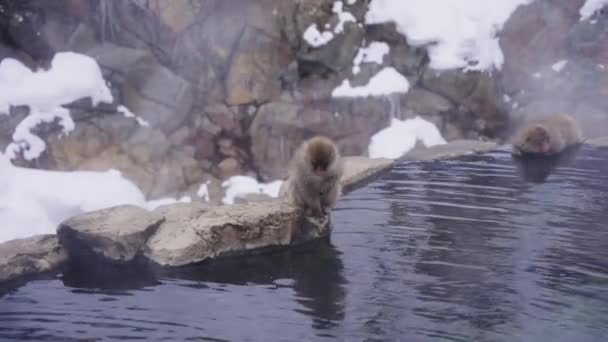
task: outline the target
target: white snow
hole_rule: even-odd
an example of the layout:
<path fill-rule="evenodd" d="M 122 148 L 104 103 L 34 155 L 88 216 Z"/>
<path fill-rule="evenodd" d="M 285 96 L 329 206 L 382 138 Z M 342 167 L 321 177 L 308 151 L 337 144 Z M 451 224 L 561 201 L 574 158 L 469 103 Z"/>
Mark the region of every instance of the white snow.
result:
<path fill-rule="evenodd" d="M 13 159 L 23 150 L 23 155 L 26 160 L 32 160 L 38 157 L 46 148 L 46 144 L 42 139 L 31 132 L 36 126 L 42 123 L 51 123 L 57 119 L 59 124 L 63 129 L 63 134 L 67 134 L 74 129 L 74 123 L 70 115 L 68 110 L 62 107 L 58 107 L 45 111 L 41 111 L 32 106 L 29 115 L 22 120 L 16 127 L 12 137 L 13 141 L 6 148 L 5 152 L 9 159 Z"/>
<path fill-rule="evenodd" d="M 585 20 L 589 19 L 592 15 L 603 7 L 607 5 L 608 5 L 608 0 L 586 0 L 586 1 L 579 11 L 580 16 L 580 20 Z"/>
<path fill-rule="evenodd" d="M 436 126 L 432 123 L 417 116 L 415 118 L 406 120 L 392 119 L 389 126 L 372 136 L 370 144 L 368 148 L 370 158 L 386 158 L 395 159 L 400 157 L 415 147 L 417 141 L 420 140 L 427 147 L 446 143 Z"/>
<path fill-rule="evenodd" d="M 304 40 L 312 47 L 319 47 L 326 44 L 334 38 L 335 34 L 339 34 L 343 32 L 345 22 L 356 22 L 355 17 L 350 13 L 343 10 L 343 1 L 336 1 L 333 3 L 332 12 L 338 17 L 338 22 L 332 31 L 328 31 L 330 27 L 329 23 L 325 24 L 326 31 L 320 32 L 316 23 L 311 24 L 304 32 L 303 35 Z"/>
<path fill-rule="evenodd" d="M 244 196 L 248 194 L 257 193 L 266 194 L 272 197 L 278 197 L 280 188 L 283 181 L 279 180 L 268 183 L 260 183 L 252 177 L 246 176 L 233 176 L 222 183 L 222 187 L 226 188 L 225 192 L 225 196 L 222 200 L 224 204 L 234 204 L 236 198 Z"/>
<path fill-rule="evenodd" d="M 363 63 L 371 63 L 382 64 L 384 56 L 389 53 L 390 49 L 389 45 L 384 42 L 372 41 L 367 47 L 363 47 L 359 49 L 357 54 L 354 59 L 353 64 L 353 74 L 358 74 L 360 71 L 360 65 Z"/>
<path fill-rule="evenodd" d="M 312 47 L 319 47 L 326 44 L 333 39 L 333 33 L 329 31 L 320 32 L 316 24 L 312 24 L 304 31 L 303 36 L 304 40 Z"/>
<path fill-rule="evenodd" d="M 126 106 L 122 105 L 121 105 L 117 107 L 117 111 L 122 114 L 127 118 L 134 118 L 139 125 L 143 127 L 148 127 L 150 126 L 149 122 L 139 116 L 136 115 L 129 110 Z"/>
<path fill-rule="evenodd" d="M 0 220 L 2 224 L 0 228 L 0 242 L 12 239 L 26 237 L 37 234 L 43 234 L 54 233 L 59 223 L 75 214 L 109 207 L 117 205 L 129 204 L 146 207 L 145 197 L 136 185 L 122 177 L 121 173 L 115 170 L 104 172 L 81 171 L 71 172 L 63 172 L 33 169 L 18 167 L 11 164 L 6 157 L 0 154 Z"/>
<path fill-rule="evenodd" d="M 349 80 L 344 80 L 341 84 L 332 91 L 332 97 L 357 97 L 378 96 L 382 96 L 397 93 L 408 93 L 410 86 L 408 80 L 395 69 L 391 67 L 386 67 L 380 71 L 370 79 L 366 85 L 354 87 L 351 85 Z"/>
<path fill-rule="evenodd" d="M 338 22 L 335 28 L 334 29 L 334 33 L 342 33 L 344 29 L 344 24 L 347 22 L 356 22 L 355 18 L 351 13 L 343 11 L 343 2 L 341 1 L 336 1 L 333 5 L 332 12 L 338 16 Z"/>
<path fill-rule="evenodd" d="M 63 129 L 63 133 L 67 134 L 74 129 L 74 123 L 69 115 L 69 111 L 61 106 L 82 98 L 90 97 L 94 106 L 101 102 L 112 102 L 113 98 L 109 89 L 106 84 L 99 67 L 95 60 L 88 56 L 70 52 L 62 52 L 55 55 L 48 71 L 42 70 L 34 72 L 15 59 L 5 58 L 0 63 L 0 113 L 8 114 L 11 106 L 29 106 L 30 114 L 17 126 L 13 136 L 13 143 L 9 144 L 6 149 L 7 156 L 12 159 L 18 153 L 24 150 L 24 157 L 29 160 L 36 158 L 43 152 L 46 146 L 43 140 L 30 132 L 40 123 L 49 123 L 57 120 Z"/>
<path fill-rule="evenodd" d="M 107 86 L 97 63 L 93 58 L 81 54 L 70 52 L 56 53 L 52 61 L 50 70 L 33 72 L 16 59 L 6 58 L 0 62 L 0 105 L 0 112 L 7 113 L 9 105 L 17 106 L 22 105 L 27 105 L 42 111 L 53 110 L 60 106 L 85 97 L 91 97 L 94 106 L 100 102 L 112 102 L 113 98 Z"/>
<path fill-rule="evenodd" d="M 532 77 L 536 79 L 540 79 L 542 78 L 542 74 L 539 72 L 535 72 L 537 73 L 533 73 L 532 76 Z"/>
<path fill-rule="evenodd" d="M 203 201 L 208 202 L 210 199 L 209 191 L 208 186 L 210 182 L 208 181 L 200 185 L 196 195 L 199 196 Z"/>
<path fill-rule="evenodd" d="M 149 210 L 153 210 L 161 206 L 178 203 L 191 203 L 192 201 L 190 197 L 188 196 L 184 196 L 179 199 L 174 198 L 170 197 L 162 198 L 146 202 L 143 207 Z"/>
<path fill-rule="evenodd" d="M 472 70 L 482 70 L 494 67 L 500 69 L 503 63 L 504 58 L 498 42 L 497 33 L 502 27 L 513 11 L 520 5 L 530 3 L 531 0 L 415 0 L 375 0 L 370 3 L 370 7 L 366 17 L 366 24 L 390 22 L 395 22 L 398 31 L 406 37 L 409 43 L 416 45 L 423 45 L 430 44 L 428 50 L 431 61 L 431 67 L 437 69 L 464 68 Z"/>
<path fill-rule="evenodd" d="M 551 67 L 554 71 L 558 73 L 562 71 L 568 62 L 567 60 L 560 60 L 551 66 Z"/>

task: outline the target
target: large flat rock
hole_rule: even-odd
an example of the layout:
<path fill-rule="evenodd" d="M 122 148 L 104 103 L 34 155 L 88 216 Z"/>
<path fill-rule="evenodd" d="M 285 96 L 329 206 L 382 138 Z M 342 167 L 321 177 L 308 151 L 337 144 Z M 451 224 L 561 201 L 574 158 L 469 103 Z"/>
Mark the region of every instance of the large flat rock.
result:
<path fill-rule="evenodd" d="M 341 179 L 341 183 L 344 188 L 349 189 L 379 173 L 393 165 L 394 161 L 390 159 L 381 158 L 375 159 L 359 156 L 353 156 L 349 157 L 344 157 L 344 173 Z"/>
<path fill-rule="evenodd" d="M 58 270 L 67 260 L 67 255 L 55 235 L 39 235 L 28 238 L 13 240 L 0 244 L 0 283 L 3 283 L 21 278 L 43 273 L 49 273 Z"/>
<path fill-rule="evenodd" d="M 162 223 L 158 231 L 148 241 L 145 255 L 155 263 L 165 266 L 180 266 L 199 262 L 217 257 L 241 254 L 271 247 L 284 246 L 299 242 L 312 240 L 329 234 L 330 227 L 328 222 L 311 223 L 300 215 L 300 211 L 287 203 L 277 200 L 261 202 L 253 202 L 228 206 L 211 207 L 204 210 L 191 210 L 183 216 L 177 215 L 167 212 L 166 221 Z M 181 208 L 174 209 L 184 213 L 184 204 Z"/>
<path fill-rule="evenodd" d="M 592 146 L 601 147 L 607 147 L 608 145 L 608 137 L 601 137 L 599 138 L 590 139 L 586 141 L 584 142 Z"/>
<path fill-rule="evenodd" d="M 444 159 L 454 158 L 470 154 L 479 153 L 490 151 L 498 148 L 500 146 L 493 142 L 487 142 L 472 140 L 454 140 L 446 144 L 433 146 L 432 147 L 416 148 L 412 150 L 402 157 L 403 160 L 411 160 L 409 161 Z"/>
<path fill-rule="evenodd" d="M 102 260 L 120 263 L 130 262 L 139 254 L 150 236 L 155 233 L 164 218 L 162 215 L 134 206 L 119 206 L 82 214 L 71 218 L 61 223 L 57 231 L 58 239 L 66 249 L 70 257 L 79 261 L 88 258 L 98 258 Z"/>

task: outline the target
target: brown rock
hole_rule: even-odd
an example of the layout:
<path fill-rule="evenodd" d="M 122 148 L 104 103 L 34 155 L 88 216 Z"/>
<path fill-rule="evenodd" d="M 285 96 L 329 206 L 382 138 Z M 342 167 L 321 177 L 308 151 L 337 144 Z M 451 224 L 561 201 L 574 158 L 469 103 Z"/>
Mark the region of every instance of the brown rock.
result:
<path fill-rule="evenodd" d="M 279 72 L 287 63 L 289 53 L 278 38 L 270 36 L 263 31 L 247 26 L 242 34 L 232 55 L 226 79 L 226 102 L 230 105 L 240 105 L 250 103 L 263 103 L 278 97 L 281 90 L 279 78 Z"/>
<path fill-rule="evenodd" d="M 233 158 L 226 158 L 219 163 L 218 166 L 220 177 L 223 179 L 229 178 L 229 177 L 241 174 L 241 166 L 239 162 L 235 159 Z"/>
<path fill-rule="evenodd" d="M 251 149 L 255 166 L 265 180 L 272 180 L 285 178 L 287 170 L 287 166 L 293 152 L 301 142 L 315 134 L 326 135 L 336 140 L 343 155 L 362 155 L 367 148 L 371 136 L 381 129 L 387 126 L 390 118 L 388 103 L 384 100 L 364 99 L 366 100 L 352 100 L 311 103 L 304 105 L 286 102 L 269 103 L 261 106 L 250 128 L 250 134 L 252 142 Z"/>
<path fill-rule="evenodd" d="M 0 283 L 16 280 L 20 278 L 33 276 L 45 273 L 55 272 L 64 265 L 67 260 L 67 255 L 64 249 L 60 246 L 56 235 L 40 235 L 27 238 L 8 241 L 0 244 Z"/>
<path fill-rule="evenodd" d="M 168 266 L 180 266 L 199 262 L 213 258 L 241 254 L 261 249 L 288 245 L 295 242 L 306 241 L 328 235 L 330 228 L 327 221 L 316 223 L 300 218 L 298 209 L 280 201 L 265 202 L 213 207 L 206 211 L 191 211 L 192 215 L 186 221 L 170 222 L 164 223 L 155 235 L 148 240 L 146 256 L 158 264 Z"/>

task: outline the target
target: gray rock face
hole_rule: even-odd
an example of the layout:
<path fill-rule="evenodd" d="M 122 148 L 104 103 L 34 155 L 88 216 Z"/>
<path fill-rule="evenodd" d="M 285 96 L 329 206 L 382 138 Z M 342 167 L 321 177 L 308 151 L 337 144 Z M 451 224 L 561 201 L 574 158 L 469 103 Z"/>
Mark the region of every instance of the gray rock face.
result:
<path fill-rule="evenodd" d="M 133 112 L 147 120 L 152 126 L 160 128 L 166 132 L 171 132 L 180 127 L 191 110 L 194 99 L 193 86 L 170 70 L 151 59 L 142 59 L 127 73 L 124 94 L 124 104 Z"/>
<path fill-rule="evenodd" d="M 267 102 L 278 97 L 281 91 L 279 76 L 281 66 L 287 64 L 288 52 L 278 39 L 260 30 L 246 27 L 243 32 L 232 55 L 226 81 L 226 102 L 231 105 L 236 105 Z"/>
<path fill-rule="evenodd" d="M 60 224 L 57 234 L 60 241 L 72 259 L 77 260 L 83 258 L 95 258 L 117 263 L 124 263 L 132 261 L 140 252 L 149 237 L 155 232 L 164 219 L 161 215 L 133 206 L 121 206 L 82 214 L 69 219 Z"/>
<path fill-rule="evenodd" d="M 0 244 L 0 283 L 18 279 L 24 277 L 32 276 L 37 274 L 53 272 L 59 269 L 67 260 L 67 255 L 64 249 L 59 245 L 59 241 L 55 235 L 41 235 L 28 238 L 13 240 Z"/>

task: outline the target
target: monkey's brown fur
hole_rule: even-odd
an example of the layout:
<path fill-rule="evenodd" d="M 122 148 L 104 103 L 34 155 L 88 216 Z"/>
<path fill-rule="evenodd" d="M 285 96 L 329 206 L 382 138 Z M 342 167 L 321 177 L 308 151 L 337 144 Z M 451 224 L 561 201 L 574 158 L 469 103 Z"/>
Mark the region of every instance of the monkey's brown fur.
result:
<path fill-rule="evenodd" d="M 296 151 L 290 165 L 289 186 L 288 195 L 293 204 L 304 209 L 306 214 L 318 217 L 327 215 L 330 209 L 334 207 L 336 201 L 341 189 L 339 182 L 343 172 L 343 163 L 338 149 L 332 140 L 328 138 L 320 136 L 315 137 L 302 143 Z"/>
<path fill-rule="evenodd" d="M 545 117 L 530 123 L 518 132 L 512 141 L 515 154 L 523 155 L 525 154 L 552 155 L 560 153 L 567 147 L 581 143 L 583 139 L 581 131 L 574 118 L 568 115 L 562 114 Z"/>

